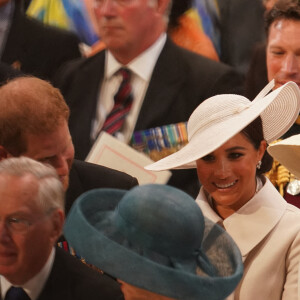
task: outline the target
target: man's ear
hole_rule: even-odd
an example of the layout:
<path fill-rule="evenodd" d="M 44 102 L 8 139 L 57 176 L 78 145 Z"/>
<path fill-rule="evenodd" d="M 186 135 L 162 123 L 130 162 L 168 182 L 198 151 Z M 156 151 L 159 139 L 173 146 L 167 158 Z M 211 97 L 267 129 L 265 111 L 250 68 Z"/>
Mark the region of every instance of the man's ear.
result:
<path fill-rule="evenodd" d="M 52 231 L 51 238 L 53 245 L 57 242 L 58 238 L 61 236 L 65 218 L 65 215 L 62 209 L 56 209 L 56 210 L 52 212 Z"/>
<path fill-rule="evenodd" d="M 12 156 L 4 147 L 0 145 L 0 161 L 7 158 L 12 157 Z"/>
<path fill-rule="evenodd" d="M 170 0 L 157 0 L 157 10 L 160 14 L 164 15 L 170 4 Z"/>

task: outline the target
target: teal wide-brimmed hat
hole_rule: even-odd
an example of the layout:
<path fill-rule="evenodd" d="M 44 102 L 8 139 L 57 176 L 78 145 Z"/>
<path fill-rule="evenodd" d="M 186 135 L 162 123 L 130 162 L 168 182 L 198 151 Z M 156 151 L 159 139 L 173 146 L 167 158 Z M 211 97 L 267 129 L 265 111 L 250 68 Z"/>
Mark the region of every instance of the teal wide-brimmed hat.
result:
<path fill-rule="evenodd" d="M 137 287 L 150 291 L 154 293 L 181 300 L 197 300 L 201 299 L 220 300 L 225 298 L 232 293 L 242 277 L 243 267 L 240 251 L 232 239 L 223 228 L 204 217 L 199 207 L 189 195 L 171 186 L 151 184 L 135 187 L 129 191 L 114 189 L 101 189 L 93 190 L 81 195 L 74 204 L 68 215 L 64 229 L 64 234 L 71 247 L 89 263 L 99 268 L 110 275 Z"/>

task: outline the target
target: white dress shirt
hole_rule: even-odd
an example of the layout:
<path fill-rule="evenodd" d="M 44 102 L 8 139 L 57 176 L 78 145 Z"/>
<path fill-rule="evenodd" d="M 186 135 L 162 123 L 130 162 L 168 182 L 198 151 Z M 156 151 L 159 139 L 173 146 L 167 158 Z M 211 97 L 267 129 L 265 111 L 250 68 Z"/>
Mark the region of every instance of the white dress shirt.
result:
<path fill-rule="evenodd" d="M 96 118 L 93 122 L 91 135 L 91 139 L 94 141 L 102 127 L 107 116 L 113 108 L 114 104 L 114 97 L 119 87 L 122 80 L 122 75 L 116 74 L 120 68 L 125 67 L 131 71 L 131 80 L 133 99 L 133 104 L 130 113 L 127 115 L 122 132 L 117 133 L 116 137 L 126 143 L 128 143 L 132 135 L 141 107 L 157 60 L 166 42 L 166 33 L 163 33 L 154 44 L 141 54 L 125 66 L 119 63 L 109 51 L 106 51 L 106 55 L 104 75 L 104 79 L 101 85 L 101 89 L 97 106 Z"/>
<path fill-rule="evenodd" d="M 55 248 L 53 248 L 46 263 L 39 273 L 37 274 L 27 282 L 21 286 L 14 285 L 12 286 L 18 287 L 22 287 L 27 294 L 30 298 L 32 300 L 36 300 L 40 294 L 48 278 L 52 268 L 54 262 L 55 252 Z M 6 293 L 12 285 L 5 277 L 1 276 L 0 275 L 1 295 L 2 299 L 6 298 L 5 297 Z"/>

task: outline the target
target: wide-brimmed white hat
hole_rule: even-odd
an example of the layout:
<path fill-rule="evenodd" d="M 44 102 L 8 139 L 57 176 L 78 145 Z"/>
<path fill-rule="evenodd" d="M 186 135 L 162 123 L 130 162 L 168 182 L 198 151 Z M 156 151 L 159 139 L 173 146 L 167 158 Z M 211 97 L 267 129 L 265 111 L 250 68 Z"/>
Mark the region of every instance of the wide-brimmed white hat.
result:
<path fill-rule="evenodd" d="M 300 179 L 300 134 L 298 134 L 285 139 L 269 146 L 267 149 L 270 155 L 284 166 L 293 174 L 299 179 Z"/>
<path fill-rule="evenodd" d="M 269 143 L 282 136 L 293 124 L 299 115 L 300 103 L 300 91 L 296 83 L 289 82 L 277 89 L 269 93 L 275 84 L 272 80 L 258 95 L 258 96 L 252 101 L 240 95 L 232 94 L 227 94 L 217 95 L 207 99 L 196 108 L 190 117 L 187 125 L 188 137 L 188 144 L 178 151 L 144 168 L 156 171 L 171 169 L 184 169 L 196 167 L 196 160 L 214 151 L 256 119 L 260 115 L 262 119 L 264 138 Z"/>

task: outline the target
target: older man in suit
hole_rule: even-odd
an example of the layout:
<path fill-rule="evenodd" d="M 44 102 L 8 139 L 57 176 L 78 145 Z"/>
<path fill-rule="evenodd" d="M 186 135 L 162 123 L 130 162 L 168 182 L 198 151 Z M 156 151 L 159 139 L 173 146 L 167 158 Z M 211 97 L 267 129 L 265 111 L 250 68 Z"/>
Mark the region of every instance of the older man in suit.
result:
<path fill-rule="evenodd" d="M 0 217 L 1 221 L 0 234 L 0 277 L 1 299 L 8 300 L 16 299 L 29 300 L 41 300 L 52 299 L 59 300 L 112 299 L 122 299 L 122 294 L 117 282 L 111 278 L 96 272 L 63 250 L 54 246 L 61 233 L 64 221 L 64 193 L 63 186 L 56 172 L 53 168 L 26 157 L 12 158 L 0 162 Z"/>
<path fill-rule="evenodd" d="M 0 56 L 2 61 L 26 73 L 34 75 L 44 79 L 52 79 L 57 70 L 64 62 L 81 56 L 79 48 L 79 40 L 77 36 L 70 32 L 49 26 L 45 26 L 44 24 L 25 15 L 23 0 L 0 0 Z"/>
<path fill-rule="evenodd" d="M 129 70 L 132 100 L 130 112 L 125 116 L 123 125 L 114 134 L 125 142 L 129 141 L 133 132 L 158 126 L 187 121 L 188 117 L 201 101 L 213 95 L 220 93 L 240 93 L 243 79 L 229 67 L 182 49 L 173 44 L 166 35 L 167 22 L 171 1 L 167 0 L 95 0 L 94 10 L 100 35 L 106 45 L 107 49 L 87 59 L 76 60 L 65 65 L 58 74 L 54 82 L 62 91 L 71 110 L 71 116 L 69 122 L 70 131 L 73 139 L 77 158 L 85 159 L 96 137 L 106 123 L 117 104 L 113 100 L 120 84 L 124 80 L 119 70 L 123 68 Z M 190 177 L 185 175 L 177 177 L 172 176 L 170 183 L 193 194 L 199 188 L 197 182 L 195 173 Z M 194 191 L 188 190 L 190 185 Z"/>
<path fill-rule="evenodd" d="M 75 199 L 82 193 L 90 189 L 102 187 L 106 187 L 128 189 L 138 184 L 137 180 L 127 174 L 101 166 L 88 163 L 82 161 L 74 160 L 74 149 L 68 126 L 69 109 L 64 100 L 60 92 L 49 83 L 43 80 L 33 77 L 18 77 L 3 85 L 0 89 L 0 160 L 15 156 L 26 156 L 51 165 L 55 168 L 64 186 L 66 193 L 66 201 L 65 208 L 67 213 Z"/>

